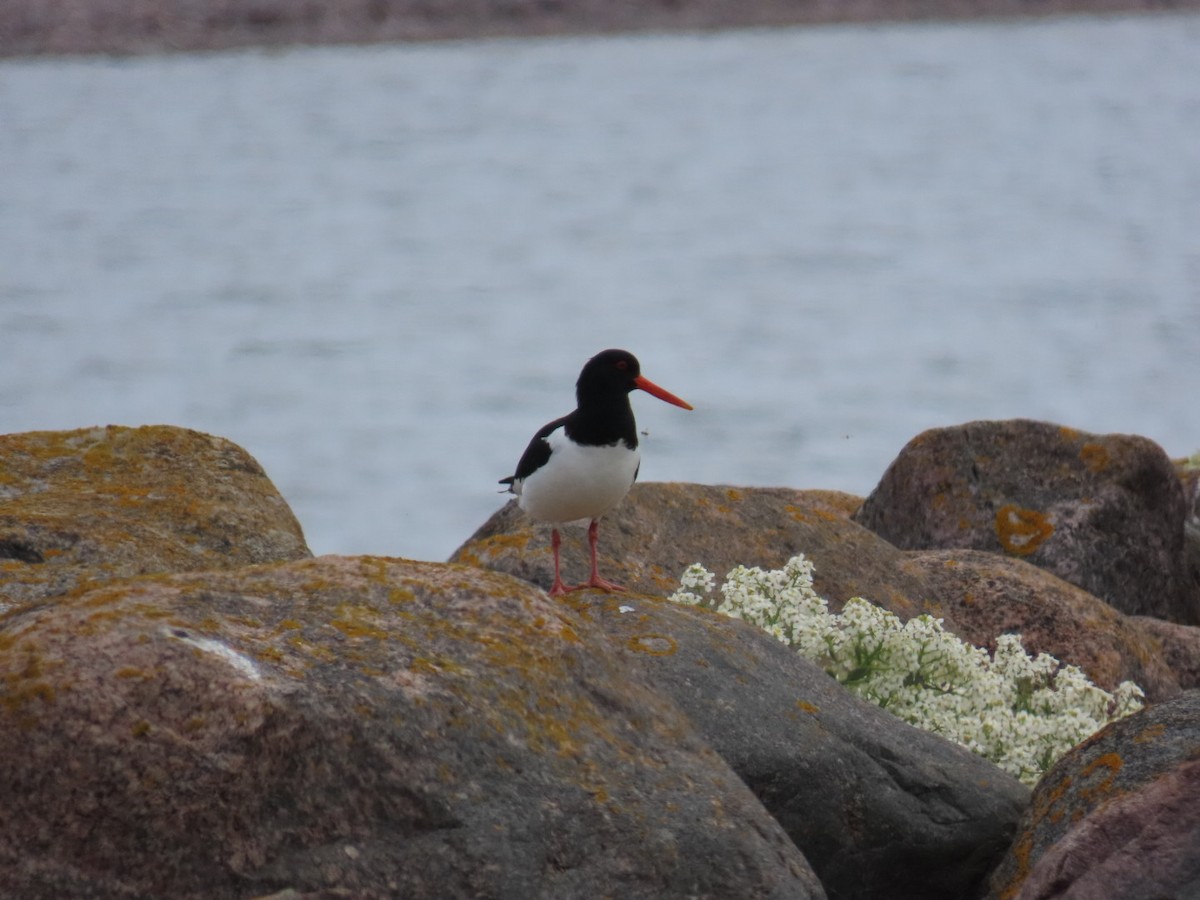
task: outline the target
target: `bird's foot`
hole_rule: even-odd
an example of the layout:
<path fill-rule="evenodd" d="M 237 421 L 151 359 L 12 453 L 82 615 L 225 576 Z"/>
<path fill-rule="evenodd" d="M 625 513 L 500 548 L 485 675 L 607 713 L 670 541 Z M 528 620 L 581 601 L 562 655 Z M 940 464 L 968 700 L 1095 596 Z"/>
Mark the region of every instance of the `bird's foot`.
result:
<path fill-rule="evenodd" d="M 624 592 L 627 590 L 625 587 L 602 578 L 597 575 L 593 575 L 587 582 L 583 582 L 568 589 L 570 592 L 589 589 L 596 589 L 608 592 Z"/>
<path fill-rule="evenodd" d="M 572 587 L 568 588 L 560 579 L 556 579 L 554 583 L 548 592 L 549 596 L 554 597 L 560 596 L 577 589 L 576 587 Z"/>

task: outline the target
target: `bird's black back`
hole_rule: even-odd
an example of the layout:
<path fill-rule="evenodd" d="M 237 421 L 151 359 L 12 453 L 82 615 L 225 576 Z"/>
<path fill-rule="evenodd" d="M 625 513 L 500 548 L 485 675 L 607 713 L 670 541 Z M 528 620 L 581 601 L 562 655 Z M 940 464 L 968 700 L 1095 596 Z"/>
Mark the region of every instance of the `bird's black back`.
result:
<path fill-rule="evenodd" d="M 559 427 L 563 427 L 568 438 L 578 444 L 586 446 L 610 446 L 622 440 L 630 450 L 638 447 L 636 423 L 628 394 L 636 388 L 640 367 L 636 357 L 624 350 L 606 350 L 591 358 L 583 368 L 576 384 L 577 407 L 572 413 L 548 423 L 537 432 L 521 457 L 515 474 L 498 482 L 512 486 L 514 482 L 528 477 L 548 461 L 552 452 L 547 437 Z"/>

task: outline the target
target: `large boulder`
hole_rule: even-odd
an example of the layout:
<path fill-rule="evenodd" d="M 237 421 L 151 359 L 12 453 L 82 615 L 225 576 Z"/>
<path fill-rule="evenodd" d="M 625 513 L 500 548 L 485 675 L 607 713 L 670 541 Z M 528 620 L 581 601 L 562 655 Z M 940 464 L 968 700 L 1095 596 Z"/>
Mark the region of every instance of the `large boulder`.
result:
<path fill-rule="evenodd" d="M 820 884 L 792 841 L 674 705 L 627 672 L 600 632 L 541 592 L 513 578 L 464 567 L 371 558 L 325 558 L 266 566 L 112 582 L 0 619 L 0 896 L 26 898 L 244 898 L 264 895 L 375 898 L 824 897 Z"/>
<path fill-rule="evenodd" d="M 737 564 L 776 568 L 801 551 L 816 563 L 816 589 L 838 605 L 853 596 L 865 596 L 907 617 L 921 612 L 922 583 L 899 570 L 904 554 L 849 518 L 861 500 L 838 492 L 643 482 L 635 484 L 624 502 L 603 520 L 600 529 L 601 573 L 637 593 L 667 595 L 678 588 L 681 572 L 698 561 L 721 576 Z M 451 557 L 451 561 L 483 566 L 515 575 L 549 590 L 553 571 L 549 526 L 532 521 L 511 500 L 476 531 Z M 565 582 L 586 581 L 588 556 L 582 528 L 563 528 L 562 565 Z"/>
<path fill-rule="evenodd" d="M 906 553 L 900 569 L 925 583 L 926 611 L 942 619 L 947 628 L 970 643 L 994 651 L 998 635 L 1020 633 L 1024 647 L 1032 653 L 1047 653 L 1078 666 L 1097 684 L 1110 692 L 1126 679 L 1136 682 L 1153 700 L 1179 693 L 1181 684 L 1200 685 L 1200 670 L 1181 653 L 1174 657 L 1166 652 L 1166 646 L 1200 650 L 1200 629 L 1145 617 L 1125 616 L 1087 592 L 1022 560 L 973 550 L 948 550 Z"/>
<path fill-rule="evenodd" d="M 225 568 L 310 557 L 299 523 L 259 464 L 243 449 L 225 439 L 167 425 L 134 428 L 112 426 L 76 430 L 0 435 L 0 611 L 68 592 L 82 583 L 146 574 Z"/>
<path fill-rule="evenodd" d="M 1129 617 L 1129 623 L 1153 641 L 1152 657 L 1149 661 L 1154 669 L 1161 667 L 1169 671 L 1173 681 L 1185 688 L 1200 688 L 1200 627 L 1181 625 L 1149 617 Z M 1169 688 L 1167 691 L 1147 695 L 1155 699 L 1164 699 L 1178 692 Z M 1155 682 L 1147 675 L 1148 683 L 1153 686 Z"/>
<path fill-rule="evenodd" d="M 1192 457 L 1175 461 L 1175 468 L 1184 492 L 1186 506 L 1185 527 L 1185 565 L 1187 578 L 1194 584 L 1200 585 L 1200 451 Z"/>
<path fill-rule="evenodd" d="M 1055 898 L 1087 898 L 1091 900 L 1153 900 L 1200 896 L 1200 733 L 1200 691 L 1191 691 L 1112 724 L 1059 761 L 1038 785 L 1014 843 L 992 879 L 990 900 L 1051 900 Z"/>
<path fill-rule="evenodd" d="M 1195 537 L 1200 537 L 1200 451 L 1191 458 L 1174 460 L 1173 464 L 1184 491 L 1186 506 L 1186 525 L 1190 533 Z"/>
<path fill-rule="evenodd" d="M 1184 687 L 1200 686 L 1200 670 L 1188 653 L 1200 644 L 1200 628 L 1164 623 L 1161 629 L 1144 618 L 1123 615 L 1092 595 L 1018 558 L 967 550 L 905 552 L 849 519 L 857 503 L 846 495 L 776 488 L 734 488 L 687 484 L 639 483 L 601 526 L 602 572 L 635 591 L 660 595 L 675 591 L 681 572 L 698 561 L 720 576 L 737 564 L 777 568 L 800 551 L 815 563 L 815 588 L 837 610 L 852 596 L 862 596 L 906 619 L 924 612 L 944 619 L 947 628 L 975 645 L 993 649 L 998 635 L 1021 632 L 1029 649 L 1048 653 L 1077 666 L 1108 690 L 1124 680 L 1135 680 L 1152 700 L 1171 696 Z M 548 526 L 533 523 L 511 502 L 493 515 L 451 559 L 506 572 L 548 589 L 553 575 Z M 569 531 L 563 545 L 565 578 L 581 581 L 586 574 L 586 549 Z"/>
<path fill-rule="evenodd" d="M 1148 615 L 1190 625 L 1200 624 L 1200 586 L 1189 573 L 1184 538 L 1186 504 L 1182 485 L 1168 456 L 1152 441 L 1137 436 L 1088 434 L 1040 421 L 982 421 L 927 431 L 908 443 L 853 518 L 901 549 L 975 549 L 1018 557 L 1047 570 L 1097 596 L 1123 613 Z"/>
<path fill-rule="evenodd" d="M 959 900 L 977 896 L 1009 843 L 1030 795 L 1028 789 L 985 760 L 934 735 L 919 730 L 855 696 L 818 668 L 761 630 L 713 612 L 642 595 L 620 597 L 593 593 L 570 594 L 564 601 L 605 634 L 615 654 L 684 710 L 702 736 L 740 775 L 805 854 L 831 897 L 843 900 Z"/>

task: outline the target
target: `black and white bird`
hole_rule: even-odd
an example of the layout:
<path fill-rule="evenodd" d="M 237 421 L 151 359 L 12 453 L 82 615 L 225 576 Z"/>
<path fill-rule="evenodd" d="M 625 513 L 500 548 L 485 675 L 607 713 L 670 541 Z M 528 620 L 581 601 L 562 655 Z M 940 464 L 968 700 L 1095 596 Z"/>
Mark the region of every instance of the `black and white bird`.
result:
<path fill-rule="evenodd" d="M 545 425 L 536 433 L 518 462 L 515 474 L 500 481 L 517 497 L 519 507 L 536 520 L 552 524 L 554 579 L 550 592 L 552 596 L 588 587 L 617 592 L 625 589 L 600 577 L 597 562 L 598 520 L 620 503 L 636 479 L 639 468 L 638 434 L 628 394 L 638 388 L 664 401 L 689 410 L 694 407 L 640 375 L 639 361 L 628 351 L 609 348 L 593 357 L 584 365 L 576 385 L 577 409 Z M 592 570 L 589 581 L 567 588 L 560 577 L 560 524 L 589 519 L 588 536 Z"/>

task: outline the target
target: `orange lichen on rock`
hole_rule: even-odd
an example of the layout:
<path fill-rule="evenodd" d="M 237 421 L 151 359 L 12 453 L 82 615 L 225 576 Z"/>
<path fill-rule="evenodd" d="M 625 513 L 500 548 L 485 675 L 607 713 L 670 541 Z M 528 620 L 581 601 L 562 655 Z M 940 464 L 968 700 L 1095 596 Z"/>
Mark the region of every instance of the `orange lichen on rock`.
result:
<path fill-rule="evenodd" d="M 627 645 L 632 651 L 655 656 L 669 656 L 677 653 L 677 645 L 674 639 L 666 635 L 652 633 L 639 635 L 630 638 Z"/>
<path fill-rule="evenodd" d="M 1031 555 L 1054 531 L 1054 527 L 1047 519 L 1045 515 L 1036 511 L 1017 507 L 1013 504 L 1007 504 L 997 510 L 995 524 L 997 538 L 1005 551 L 1020 556 Z"/>
<path fill-rule="evenodd" d="M 1161 737 L 1166 732 L 1166 726 L 1161 723 L 1150 726 L 1134 737 L 1134 742 L 1138 744 L 1147 743 L 1151 742 Z"/>
<path fill-rule="evenodd" d="M 1080 430 L 1065 426 L 1059 426 L 1059 432 L 1062 438 L 1066 441 L 1074 442 L 1078 440 L 1081 434 Z"/>
<path fill-rule="evenodd" d="M 1060 805 L 1072 787 L 1074 779 L 1068 775 L 1060 779 L 1057 784 L 1047 790 L 1037 801 L 1040 814 L 1045 816 L 1049 821 L 1057 823 L 1064 818 L 1065 812 Z"/>
<path fill-rule="evenodd" d="M 1111 458 L 1108 449 L 1103 445 L 1096 443 L 1085 443 L 1081 449 L 1079 455 L 1081 461 L 1091 472 L 1098 473 L 1108 467 Z"/>
<path fill-rule="evenodd" d="M 1108 770 L 1096 784 L 1079 789 L 1078 796 L 1086 803 L 1097 803 L 1103 798 L 1110 794 L 1117 774 L 1123 766 L 1123 760 L 1117 752 L 1110 752 L 1102 755 L 1093 760 L 1080 771 L 1081 778 L 1088 778 L 1100 770 Z"/>
<path fill-rule="evenodd" d="M 1010 852 L 1016 863 L 1012 877 L 1007 880 L 1002 884 L 994 887 L 992 895 L 996 900 L 1014 900 L 1017 896 L 1021 886 L 1028 875 L 1030 861 L 1033 849 L 1033 836 L 1031 831 L 1026 831 L 1020 835 L 1011 848 Z"/>

